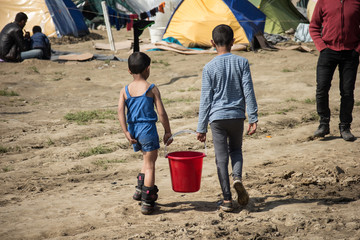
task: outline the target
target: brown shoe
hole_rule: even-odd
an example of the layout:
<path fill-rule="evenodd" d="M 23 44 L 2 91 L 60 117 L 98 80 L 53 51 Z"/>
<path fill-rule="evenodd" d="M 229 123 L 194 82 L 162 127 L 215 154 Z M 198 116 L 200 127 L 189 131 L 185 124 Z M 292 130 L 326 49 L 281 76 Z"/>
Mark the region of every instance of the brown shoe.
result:
<path fill-rule="evenodd" d="M 241 180 L 237 179 L 235 179 L 233 185 L 234 189 L 236 190 L 237 196 L 237 200 L 239 204 L 243 206 L 247 205 L 249 200 L 249 196 L 242 183 Z"/>

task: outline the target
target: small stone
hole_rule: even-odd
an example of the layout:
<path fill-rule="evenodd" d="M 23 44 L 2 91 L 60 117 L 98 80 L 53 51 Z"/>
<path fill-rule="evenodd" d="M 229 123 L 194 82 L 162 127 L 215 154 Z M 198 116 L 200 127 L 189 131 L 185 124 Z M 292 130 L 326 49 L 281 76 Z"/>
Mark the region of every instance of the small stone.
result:
<path fill-rule="evenodd" d="M 346 172 L 343 170 L 343 169 L 338 166 L 335 167 L 336 169 L 337 174 L 342 174 Z"/>

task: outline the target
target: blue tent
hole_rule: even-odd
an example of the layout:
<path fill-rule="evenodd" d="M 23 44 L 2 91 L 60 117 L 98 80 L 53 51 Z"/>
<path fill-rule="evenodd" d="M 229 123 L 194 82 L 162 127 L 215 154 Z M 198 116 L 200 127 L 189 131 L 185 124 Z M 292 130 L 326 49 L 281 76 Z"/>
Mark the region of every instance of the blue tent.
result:
<path fill-rule="evenodd" d="M 52 18 L 55 25 L 57 35 L 59 36 L 72 35 L 76 37 L 80 37 L 90 33 L 89 32 L 88 28 L 84 21 L 82 13 L 77 8 L 74 3 L 70 0 L 45 0 L 46 5 L 50 12 Z"/>

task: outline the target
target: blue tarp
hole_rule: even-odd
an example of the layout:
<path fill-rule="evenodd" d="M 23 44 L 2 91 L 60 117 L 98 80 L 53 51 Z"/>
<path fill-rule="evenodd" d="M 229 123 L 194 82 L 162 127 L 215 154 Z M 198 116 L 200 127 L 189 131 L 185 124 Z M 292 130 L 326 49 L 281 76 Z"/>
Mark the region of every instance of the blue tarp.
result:
<path fill-rule="evenodd" d="M 55 25 L 56 31 L 59 37 L 67 35 L 71 35 L 76 37 L 80 37 L 89 34 L 88 28 L 84 21 L 82 13 L 77 8 L 74 3 L 70 0 L 44 0 L 49 10 Z"/>

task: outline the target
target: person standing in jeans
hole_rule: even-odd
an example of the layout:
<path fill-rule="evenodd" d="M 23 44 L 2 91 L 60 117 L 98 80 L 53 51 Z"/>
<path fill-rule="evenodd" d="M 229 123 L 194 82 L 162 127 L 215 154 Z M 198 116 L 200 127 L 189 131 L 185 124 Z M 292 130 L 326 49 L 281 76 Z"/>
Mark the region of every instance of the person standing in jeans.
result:
<path fill-rule="evenodd" d="M 316 95 L 317 112 L 320 117 L 320 125 L 313 135 L 316 137 L 323 137 L 331 132 L 329 126 L 331 113 L 329 107 L 329 92 L 334 72 L 337 66 L 339 70 L 340 84 L 339 85 L 341 99 L 339 128 L 341 137 L 347 141 L 353 141 L 357 138 L 350 131 L 351 124 L 353 119 L 352 114 L 354 103 L 354 93 L 357 71 L 359 63 L 360 43 L 360 0 L 318 0 L 313 13 L 309 28 L 311 36 L 314 42 L 316 47 L 320 52 L 317 65 L 316 82 L 317 80 Z"/>

